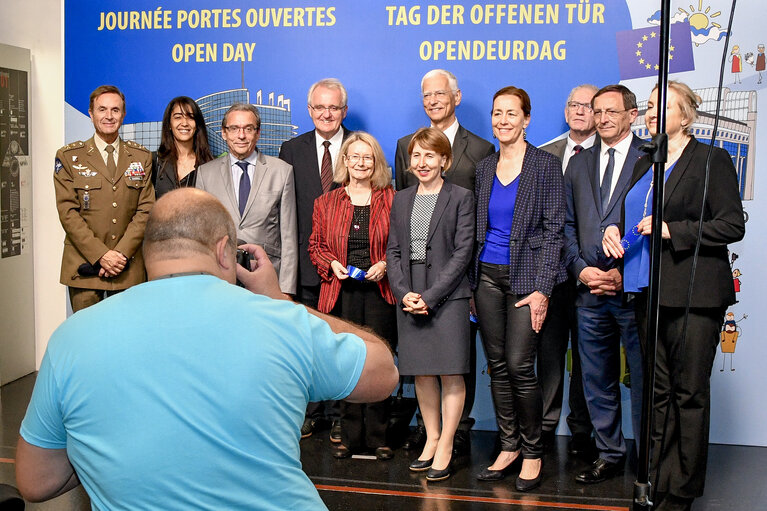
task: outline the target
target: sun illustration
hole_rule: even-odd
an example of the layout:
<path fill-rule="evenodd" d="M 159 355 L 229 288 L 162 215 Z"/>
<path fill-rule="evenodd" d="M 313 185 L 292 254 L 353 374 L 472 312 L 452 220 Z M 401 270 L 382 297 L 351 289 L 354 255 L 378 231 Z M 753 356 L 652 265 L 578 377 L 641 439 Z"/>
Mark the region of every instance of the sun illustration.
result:
<path fill-rule="evenodd" d="M 698 30 L 706 29 L 710 27 L 715 27 L 718 29 L 722 27 L 718 23 L 710 21 L 711 18 L 715 18 L 721 15 L 721 10 L 709 15 L 711 9 L 710 5 L 703 9 L 703 0 L 699 0 L 698 3 L 697 13 L 694 6 L 690 4 L 690 12 L 687 11 L 680 7 L 678 10 L 688 16 L 688 20 L 691 26 Z"/>

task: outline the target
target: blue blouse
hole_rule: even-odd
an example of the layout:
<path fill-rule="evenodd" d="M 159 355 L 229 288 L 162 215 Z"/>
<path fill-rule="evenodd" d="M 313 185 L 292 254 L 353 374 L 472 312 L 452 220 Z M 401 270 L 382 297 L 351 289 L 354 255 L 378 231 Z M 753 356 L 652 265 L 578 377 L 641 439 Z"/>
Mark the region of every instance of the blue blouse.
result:
<path fill-rule="evenodd" d="M 643 217 L 652 213 L 653 192 L 652 188 L 653 174 L 652 166 L 634 185 L 626 196 L 624 204 L 625 220 L 624 224 L 626 231 L 621 243 L 625 251 L 624 256 L 624 265 L 623 284 L 624 292 L 638 292 L 649 286 L 650 254 L 650 237 L 639 234 L 636 227 Z M 676 163 L 674 163 L 664 172 L 664 182 L 667 180 Z"/>
<path fill-rule="evenodd" d="M 518 175 L 512 182 L 504 186 L 495 175 L 488 206 L 488 222 L 484 247 L 479 257 L 479 261 L 495 264 L 501 264 L 508 265 L 510 256 L 510 237 L 514 213 L 514 209 L 520 180 Z"/>

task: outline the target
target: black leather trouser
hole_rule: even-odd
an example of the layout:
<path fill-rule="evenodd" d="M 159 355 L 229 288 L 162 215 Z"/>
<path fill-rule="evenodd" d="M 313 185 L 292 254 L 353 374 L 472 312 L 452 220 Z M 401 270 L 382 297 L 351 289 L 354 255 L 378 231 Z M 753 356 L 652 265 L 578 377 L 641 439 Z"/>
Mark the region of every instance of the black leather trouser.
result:
<path fill-rule="evenodd" d="M 532 330 L 530 308 L 526 306 L 518 308 L 513 305 L 526 296 L 510 292 L 508 265 L 481 263 L 478 286 L 475 292 L 475 300 L 481 335 L 486 356 L 491 383 L 491 389 L 500 436 L 502 451 L 515 451 L 521 448 L 524 458 L 540 458 L 542 454 L 541 432 L 542 428 L 542 395 L 535 371 L 536 352 L 539 336 Z"/>

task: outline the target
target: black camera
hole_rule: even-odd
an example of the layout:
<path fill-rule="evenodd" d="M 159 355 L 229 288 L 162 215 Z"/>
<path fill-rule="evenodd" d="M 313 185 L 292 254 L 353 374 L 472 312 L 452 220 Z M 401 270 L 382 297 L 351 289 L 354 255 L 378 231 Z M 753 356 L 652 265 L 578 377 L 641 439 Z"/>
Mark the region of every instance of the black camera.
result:
<path fill-rule="evenodd" d="M 241 266 L 249 271 L 253 271 L 252 270 L 250 262 L 254 259 L 252 255 L 247 250 L 237 249 L 236 254 L 237 263 Z"/>

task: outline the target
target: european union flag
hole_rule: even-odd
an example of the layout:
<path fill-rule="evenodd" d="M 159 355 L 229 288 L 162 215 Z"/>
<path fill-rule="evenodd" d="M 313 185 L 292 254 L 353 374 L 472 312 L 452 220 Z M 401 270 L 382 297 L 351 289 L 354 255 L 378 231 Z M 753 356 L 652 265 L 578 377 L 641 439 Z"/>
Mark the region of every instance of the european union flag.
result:
<path fill-rule="evenodd" d="M 631 79 L 657 75 L 659 68 L 659 59 L 660 27 L 650 27 L 618 32 L 616 34 L 620 75 L 621 80 Z M 669 52 L 669 73 L 695 70 L 694 64 L 690 26 L 688 22 L 670 24 L 670 40 L 669 47 L 663 50 Z"/>

